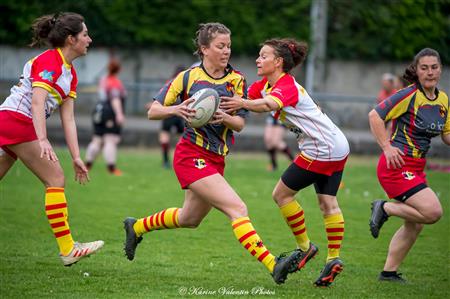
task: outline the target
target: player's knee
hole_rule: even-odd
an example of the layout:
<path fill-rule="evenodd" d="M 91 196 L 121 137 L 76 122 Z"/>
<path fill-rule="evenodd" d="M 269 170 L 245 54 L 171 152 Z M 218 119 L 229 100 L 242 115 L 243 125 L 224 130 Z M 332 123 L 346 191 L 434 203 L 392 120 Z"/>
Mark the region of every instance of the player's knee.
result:
<path fill-rule="evenodd" d="M 275 188 L 272 193 L 272 197 L 275 202 L 279 205 L 283 203 L 286 199 L 289 196 L 287 196 L 281 192 L 276 188 Z"/>
<path fill-rule="evenodd" d="M 64 188 L 65 184 L 65 180 L 64 173 L 62 169 L 57 169 L 59 170 L 55 170 L 49 177 L 45 178 L 44 179 L 44 183 L 46 187 L 55 187 Z"/>
<path fill-rule="evenodd" d="M 426 219 L 426 223 L 429 224 L 433 224 L 439 221 L 442 216 L 443 213 L 441 208 L 437 208 L 435 209 L 430 211 L 425 214 Z"/>
<path fill-rule="evenodd" d="M 340 213 L 340 209 L 337 203 L 337 201 L 320 201 L 319 203 L 319 207 L 323 214 L 326 215 L 331 215 L 335 214 Z"/>
<path fill-rule="evenodd" d="M 231 219 L 243 217 L 245 217 L 248 215 L 248 211 L 247 207 L 243 201 L 238 201 L 240 202 L 236 202 L 231 206 L 226 209 L 223 210 L 227 216 Z"/>
<path fill-rule="evenodd" d="M 246 205 L 242 201 L 242 203 L 238 205 L 236 210 L 241 216 L 245 216 L 248 215 L 248 210 Z"/>

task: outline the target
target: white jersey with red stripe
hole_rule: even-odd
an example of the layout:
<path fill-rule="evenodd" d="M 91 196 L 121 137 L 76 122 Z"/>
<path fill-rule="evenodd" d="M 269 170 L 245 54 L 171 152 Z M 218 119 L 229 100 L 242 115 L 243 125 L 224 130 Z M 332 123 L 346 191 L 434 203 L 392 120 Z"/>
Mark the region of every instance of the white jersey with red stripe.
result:
<path fill-rule="evenodd" d="M 349 153 L 349 147 L 347 139 L 340 129 L 325 115 L 300 84 L 297 83 L 292 75 L 288 74 L 283 74 L 278 80 L 272 88 L 265 77 L 261 80 L 254 83 L 249 87 L 248 96 L 251 99 L 255 99 L 269 97 L 278 103 L 279 107 L 278 111 L 273 112 L 274 117 L 278 119 L 288 128 L 297 135 L 299 148 L 303 155 L 314 160 L 327 161 L 339 161 L 347 157 Z"/>
<path fill-rule="evenodd" d="M 0 110 L 7 110 L 20 113 L 28 117 L 32 118 L 31 106 L 32 96 L 32 91 L 33 87 L 41 87 L 48 91 L 48 96 L 45 102 L 45 115 L 47 119 L 56 108 L 69 98 L 76 99 L 77 76 L 74 67 L 66 62 L 62 54 L 61 50 L 58 48 L 48 50 L 30 60 L 25 64 L 22 75 L 18 84 L 12 87 L 10 96 L 0 105 Z"/>

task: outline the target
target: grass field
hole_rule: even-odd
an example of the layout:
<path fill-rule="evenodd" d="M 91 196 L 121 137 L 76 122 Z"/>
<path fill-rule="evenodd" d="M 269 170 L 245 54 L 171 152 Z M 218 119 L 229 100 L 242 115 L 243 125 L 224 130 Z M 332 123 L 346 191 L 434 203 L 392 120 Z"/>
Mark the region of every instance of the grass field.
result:
<path fill-rule="evenodd" d="M 265 268 L 246 252 L 236 240 L 226 217 L 217 211 L 212 211 L 198 229 L 183 229 L 155 232 L 145 235 L 133 263 L 126 260 L 122 251 L 124 235 L 121 221 L 127 216 L 143 217 L 168 207 L 181 207 L 183 195 L 173 171 L 161 169 L 159 153 L 140 150 L 123 150 L 120 154 L 120 165 L 125 173 L 124 177 L 112 177 L 106 173 L 103 162 L 99 161 L 91 172 L 91 182 L 84 187 L 75 183 L 68 153 L 58 150 L 66 175 L 66 194 L 68 199 L 71 230 L 75 239 L 81 241 L 104 240 L 106 244 L 100 253 L 71 267 L 63 267 L 57 254 L 57 247 L 44 213 L 44 190 L 42 185 L 19 161 L 0 183 L 0 297 L 5 298 L 169 298 L 186 297 L 218 298 L 225 297 L 346 298 L 449 298 L 449 227 L 449 175 L 430 171 L 427 176 L 431 186 L 440 197 L 444 210 L 444 216 L 438 223 L 425 228 L 400 270 L 409 281 L 406 285 L 377 282 L 377 275 L 382 269 L 390 238 L 402 222 L 394 217 L 386 223 L 377 241 L 369 235 L 368 222 L 371 199 L 385 197 L 375 178 L 376 157 L 351 157 L 344 175 L 344 187 L 337 196 L 345 216 L 346 228 L 342 252 L 345 268 L 331 289 L 317 289 L 311 283 L 317 278 L 326 258 L 326 239 L 322 217 L 312 187 L 303 191 L 297 196 L 305 210 L 309 236 L 320 248 L 319 255 L 301 271 L 290 276 L 284 285 L 275 285 Z M 271 191 L 283 170 L 272 173 L 266 171 L 266 157 L 259 154 L 232 154 L 228 159 L 226 177 L 247 204 L 252 221 L 268 248 L 275 254 L 295 248 L 294 240 L 271 198 Z M 282 168 L 288 165 L 282 160 Z"/>

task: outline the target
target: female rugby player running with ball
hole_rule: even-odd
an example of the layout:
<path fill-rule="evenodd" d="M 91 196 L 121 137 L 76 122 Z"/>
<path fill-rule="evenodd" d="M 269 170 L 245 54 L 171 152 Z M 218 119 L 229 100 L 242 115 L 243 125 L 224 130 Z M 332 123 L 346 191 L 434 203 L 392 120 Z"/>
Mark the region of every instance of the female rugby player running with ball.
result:
<path fill-rule="evenodd" d="M 269 252 L 255 230 L 248 216 L 247 208 L 245 204 L 224 178 L 225 158 L 233 141 L 233 131 L 241 131 L 245 123 L 246 110 L 240 109 L 230 114 L 218 111 L 211 123 L 199 128 L 186 128 L 175 149 L 173 167 L 182 188 L 186 190 L 183 208 L 169 208 L 144 218 L 138 219 L 128 217 L 124 222 L 126 234 L 125 252 L 128 259 L 133 261 L 136 248 L 145 233 L 156 230 L 176 228 L 196 228 L 213 207 L 219 210 L 230 219 L 233 232 L 240 243 L 268 269 L 277 284 L 283 283 L 290 272 L 295 272 L 301 256 L 300 252 L 294 252 L 286 256 L 276 257 Z M 180 73 L 160 91 L 148 113 L 149 119 L 160 120 L 174 115 L 184 118 L 188 124 L 195 113 L 188 106 L 193 100 L 189 98 L 199 90 L 206 88 L 214 88 L 220 96 L 246 96 L 245 78 L 228 64 L 231 53 L 231 32 L 225 25 L 217 23 L 208 23 L 199 25 L 196 38 L 197 53 L 202 60 L 201 64 Z M 182 97 L 182 104 L 175 105 L 178 97 Z M 223 251 L 218 245 L 216 250 L 223 255 Z"/>

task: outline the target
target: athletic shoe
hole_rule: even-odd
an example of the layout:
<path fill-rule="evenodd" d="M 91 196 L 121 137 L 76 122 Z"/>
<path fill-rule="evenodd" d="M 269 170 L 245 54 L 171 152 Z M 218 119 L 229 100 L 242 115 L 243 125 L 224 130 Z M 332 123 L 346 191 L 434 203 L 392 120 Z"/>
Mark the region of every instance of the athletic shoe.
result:
<path fill-rule="evenodd" d="M 303 268 L 308 261 L 316 256 L 318 252 L 318 247 L 317 247 L 311 242 L 310 241 L 310 245 L 307 251 L 303 251 L 300 249 L 296 249 L 296 251 L 299 251 L 301 256 L 300 260 L 297 266 L 294 270 L 293 272 L 295 272 Z"/>
<path fill-rule="evenodd" d="M 81 243 L 75 242 L 73 248 L 69 254 L 65 256 L 60 254 L 60 257 L 62 261 L 64 266 L 70 266 L 76 263 L 81 259 L 95 253 L 101 248 L 103 247 L 104 243 L 104 242 L 100 240 L 98 241 L 91 242 L 85 243 Z"/>
<path fill-rule="evenodd" d="M 275 167 L 271 164 L 268 164 L 266 167 L 266 168 L 268 172 L 273 172 L 277 171 L 277 167 Z"/>
<path fill-rule="evenodd" d="M 315 286 L 322 287 L 327 287 L 331 285 L 335 278 L 343 269 L 343 263 L 339 258 L 335 258 L 326 263 L 319 277 L 314 283 Z"/>
<path fill-rule="evenodd" d="M 300 261 L 302 254 L 297 250 L 295 250 L 289 255 L 286 253 L 281 254 L 280 256 L 275 258 L 275 265 L 272 274 L 271 274 L 276 284 L 280 284 L 284 283 L 287 277 L 288 273 L 292 273 L 295 272 Z"/>
<path fill-rule="evenodd" d="M 388 216 L 385 211 L 384 212 L 383 206 L 386 201 L 382 200 L 377 200 L 372 202 L 371 207 L 371 215 L 369 223 L 371 233 L 374 238 L 378 238 L 379 232 L 384 223 L 388 220 Z"/>
<path fill-rule="evenodd" d="M 127 217 L 123 222 L 126 235 L 126 239 L 124 245 L 124 250 L 128 260 L 132 261 L 134 258 L 137 245 L 143 240 L 142 236 L 137 237 L 136 232 L 135 233 L 133 226 L 135 222 L 136 224 L 136 219 L 131 217 Z"/>
<path fill-rule="evenodd" d="M 110 174 L 114 176 L 122 176 L 123 174 L 123 172 L 119 169 L 115 168 L 117 169 L 115 169 L 111 171 L 109 171 Z"/>
<path fill-rule="evenodd" d="M 381 272 L 378 279 L 380 280 L 378 281 L 387 281 L 401 283 L 407 283 L 407 282 L 404 278 L 400 277 L 402 276 L 402 273 L 396 273 L 396 272 L 390 275 L 387 275 L 382 272 Z"/>

